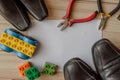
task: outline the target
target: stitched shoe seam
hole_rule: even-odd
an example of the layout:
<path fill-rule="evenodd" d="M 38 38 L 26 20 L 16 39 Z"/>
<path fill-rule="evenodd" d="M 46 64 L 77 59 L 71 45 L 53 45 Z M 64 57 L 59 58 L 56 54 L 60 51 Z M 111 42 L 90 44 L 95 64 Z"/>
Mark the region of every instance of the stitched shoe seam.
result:
<path fill-rule="evenodd" d="M 92 74 L 90 74 L 81 66 L 77 60 L 73 60 L 79 65 L 80 68 L 86 72 L 91 79 L 96 80 L 93 76 L 90 75 Z M 86 65 L 85 63 L 84 65 Z M 80 60 L 80 62 L 81 62 L 81 61 Z"/>
<path fill-rule="evenodd" d="M 98 74 L 100 74 L 103 79 L 105 80 L 106 78 L 105 77 L 105 73 L 103 67 L 103 62 L 102 57 L 100 53 L 98 48 L 97 47 L 95 48 L 98 54 L 99 54 L 100 60 L 98 60 L 100 64 L 99 67 L 97 64 L 95 60 L 96 60 L 94 57 L 95 64 Z M 96 45 L 95 44 L 95 46 L 96 46 Z M 95 54 L 95 53 L 94 52 L 94 54 Z M 101 66 L 101 67 L 100 68 L 100 66 Z"/>
<path fill-rule="evenodd" d="M 67 71 L 69 70 L 66 70 L 68 74 L 68 76 L 70 76 L 69 80 L 70 79 L 71 80 L 71 77 L 69 72 Z"/>
<path fill-rule="evenodd" d="M 108 77 L 114 74 L 120 70 L 120 68 L 119 68 L 115 70 L 106 77 Z"/>
<path fill-rule="evenodd" d="M 119 60 L 118 62 L 117 62 L 106 67 L 103 67 L 105 71 L 107 68 L 115 67 L 113 66 L 120 64 Z M 113 62 L 113 61 L 112 60 L 112 62 Z M 115 61 L 114 60 L 114 62 L 115 62 Z"/>

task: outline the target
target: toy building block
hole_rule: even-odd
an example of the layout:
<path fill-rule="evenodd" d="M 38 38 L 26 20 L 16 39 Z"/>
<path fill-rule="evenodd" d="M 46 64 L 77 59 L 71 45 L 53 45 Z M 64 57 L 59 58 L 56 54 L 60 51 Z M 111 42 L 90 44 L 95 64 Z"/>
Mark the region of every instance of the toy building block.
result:
<path fill-rule="evenodd" d="M 46 62 L 43 68 L 43 73 L 51 76 L 55 74 L 57 67 L 57 65 Z"/>
<path fill-rule="evenodd" d="M 35 66 L 32 67 L 27 70 L 25 70 L 26 78 L 27 76 L 28 80 L 32 80 L 36 79 L 40 77 L 40 73 L 39 72 Z"/>
<path fill-rule="evenodd" d="M 23 35 L 16 31 L 12 29 L 8 29 L 4 31 L 0 37 L 0 48 L 4 50 L 5 51 L 9 52 L 13 52 L 19 57 L 23 59 L 28 59 L 33 56 L 34 52 L 35 52 L 38 42 L 35 40 L 29 37 Z"/>
<path fill-rule="evenodd" d="M 18 67 L 19 72 L 20 72 L 23 77 L 25 76 L 25 70 L 29 69 L 31 66 L 30 62 L 27 62 L 22 65 Z"/>

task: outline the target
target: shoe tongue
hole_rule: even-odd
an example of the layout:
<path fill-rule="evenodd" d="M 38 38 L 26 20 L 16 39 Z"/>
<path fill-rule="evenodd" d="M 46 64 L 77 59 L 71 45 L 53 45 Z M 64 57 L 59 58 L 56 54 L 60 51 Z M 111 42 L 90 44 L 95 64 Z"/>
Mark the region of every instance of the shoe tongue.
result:
<path fill-rule="evenodd" d="M 38 20 L 42 20 L 43 18 L 47 17 L 47 8 L 44 2 L 44 0 L 43 1 L 41 0 L 20 0 L 24 5 L 26 8 L 34 18 Z"/>
<path fill-rule="evenodd" d="M 75 62 L 67 67 L 67 72 L 65 72 L 67 74 L 67 78 L 69 73 L 70 78 L 69 80 L 96 80 L 94 78 L 92 75 L 88 73 L 88 71 L 80 64 L 78 62 Z M 68 72 L 68 73 L 67 73 Z M 68 79 L 67 79 L 68 80 Z"/>
<path fill-rule="evenodd" d="M 0 12 L 2 16 L 17 28 L 17 29 L 22 30 L 26 29 L 29 25 L 29 21 L 27 17 L 26 12 L 25 13 L 22 9 L 22 7 L 20 7 L 20 5 L 14 0 L 1 0 L 0 3 Z"/>

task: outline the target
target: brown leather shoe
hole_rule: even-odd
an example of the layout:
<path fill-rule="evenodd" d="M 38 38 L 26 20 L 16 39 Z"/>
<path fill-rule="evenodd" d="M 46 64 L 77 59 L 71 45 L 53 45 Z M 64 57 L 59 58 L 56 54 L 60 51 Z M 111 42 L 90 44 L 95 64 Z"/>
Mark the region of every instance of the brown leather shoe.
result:
<path fill-rule="evenodd" d="M 103 40 L 100 40 L 93 45 L 92 50 L 94 63 L 96 67 L 98 75 L 99 73 L 100 75 L 101 76 L 103 80 L 120 80 L 120 50 L 113 45 L 115 44 L 112 44 L 109 40 L 105 39 L 101 39 Z"/>
<path fill-rule="evenodd" d="M 36 19 L 41 21 L 42 20 L 48 16 L 48 11 L 45 3 L 44 0 L 20 0 L 26 8 L 31 15 Z"/>
<path fill-rule="evenodd" d="M 20 0 L 0 0 L 0 14 L 13 25 L 18 29 L 22 31 L 26 30 L 29 26 L 30 24 L 30 23 L 27 13 L 24 11 L 23 6 L 22 8 L 19 2 L 18 1 Z"/>
<path fill-rule="evenodd" d="M 64 76 L 65 80 L 101 80 L 101 79 L 88 65 L 80 59 L 78 58 L 74 58 L 70 60 L 64 65 Z"/>

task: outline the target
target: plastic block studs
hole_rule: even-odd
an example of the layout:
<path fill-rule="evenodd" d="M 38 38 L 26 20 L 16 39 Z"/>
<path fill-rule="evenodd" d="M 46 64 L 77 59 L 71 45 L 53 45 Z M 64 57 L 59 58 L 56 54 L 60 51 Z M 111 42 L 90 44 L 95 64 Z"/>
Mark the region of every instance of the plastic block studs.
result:
<path fill-rule="evenodd" d="M 16 31 L 12 29 L 8 29 L 4 31 L 0 37 L 0 48 L 4 50 L 5 51 L 9 52 L 13 52 L 19 57 L 23 59 L 28 59 L 33 56 L 34 52 L 35 52 L 38 42 L 35 40 L 29 37 L 23 35 Z"/>
<path fill-rule="evenodd" d="M 40 73 L 39 72 L 35 66 L 32 67 L 25 71 L 26 76 L 28 79 L 29 80 L 33 80 L 40 77 Z"/>
<path fill-rule="evenodd" d="M 43 73 L 51 76 L 55 74 L 57 67 L 55 64 L 53 64 L 46 62 L 43 68 Z"/>
<path fill-rule="evenodd" d="M 27 62 L 22 65 L 18 67 L 18 69 L 22 76 L 25 76 L 25 72 L 23 72 L 31 67 L 31 64 L 28 62 Z"/>
<path fill-rule="evenodd" d="M 10 48 L 22 53 L 30 57 L 32 57 L 33 53 L 35 49 L 35 46 L 34 46 L 23 41 L 15 37 L 5 33 L 3 33 L 0 39 L 0 44 L 2 44 L 6 46 L 10 47 Z"/>

